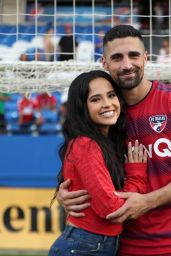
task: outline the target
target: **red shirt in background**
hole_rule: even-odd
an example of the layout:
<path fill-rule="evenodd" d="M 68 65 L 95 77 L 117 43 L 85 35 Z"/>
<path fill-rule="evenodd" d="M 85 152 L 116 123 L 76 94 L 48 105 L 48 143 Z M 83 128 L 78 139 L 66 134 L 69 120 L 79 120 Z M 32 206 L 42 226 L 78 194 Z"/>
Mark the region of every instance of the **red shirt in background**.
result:
<path fill-rule="evenodd" d="M 28 123 L 34 120 L 35 105 L 33 100 L 23 97 L 23 98 L 18 101 L 18 106 L 19 116 L 22 117 L 22 123 Z"/>
<path fill-rule="evenodd" d="M 36 107 L 43 110 L 44 109 L 48 109 L 55 110 L 56 108 L 57 101 L 55 96 L 53 95 L 51 95 L 51 96 L 46 93 L 41 93 L 43 94 L 39 94 L 36 98 L 35 101 Z"/>

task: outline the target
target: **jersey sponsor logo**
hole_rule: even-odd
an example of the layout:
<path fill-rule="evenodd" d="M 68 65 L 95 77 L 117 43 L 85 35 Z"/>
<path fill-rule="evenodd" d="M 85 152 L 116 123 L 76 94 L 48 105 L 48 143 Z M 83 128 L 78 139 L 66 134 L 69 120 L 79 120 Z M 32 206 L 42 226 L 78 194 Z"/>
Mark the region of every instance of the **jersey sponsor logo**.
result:
<path fill-rule="evenodd" d="M 149 119 L 150 125 L 153 130 L 158 133 L 161 133 L 164 129 L 166 125 L 167 121 L 167 116 L 165 115 L 154 115 L 156 116 L 151 116 Z"/>
<path fill-rule="evenodd" d="M 161 138 L 157 140 L 156 140 L 154 144 L 149 144 L 147 148 L 144 146 L 147 151 L 149 157 L 152 158 L 153 156 L 153 151 L 154 149 L 154 153 L 158 156 L 163 158 L 166 157 L 171 157 L 171 141 L 169 139 L 165 138 Z"/>

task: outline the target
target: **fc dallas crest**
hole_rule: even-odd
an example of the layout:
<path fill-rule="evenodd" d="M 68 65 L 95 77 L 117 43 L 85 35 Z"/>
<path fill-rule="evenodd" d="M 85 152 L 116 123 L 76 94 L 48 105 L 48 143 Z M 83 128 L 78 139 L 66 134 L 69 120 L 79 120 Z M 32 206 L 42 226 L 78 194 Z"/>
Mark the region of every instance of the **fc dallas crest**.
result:
<path fill-rule="evenodd" d="M 163 131 L 166 125 L 167 121 L 167 116 L 165 115 L 155 115 L 157 116 L 153 116 L 149 118 L 150 125 L 155 132 L 160 133 Z"/>

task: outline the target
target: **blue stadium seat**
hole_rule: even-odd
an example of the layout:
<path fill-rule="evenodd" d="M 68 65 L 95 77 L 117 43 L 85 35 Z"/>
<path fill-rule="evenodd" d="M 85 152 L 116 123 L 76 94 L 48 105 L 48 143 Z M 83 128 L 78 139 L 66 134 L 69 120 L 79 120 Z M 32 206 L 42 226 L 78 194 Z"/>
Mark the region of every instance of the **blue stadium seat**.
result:
<path fill-rule="evenodd" d="M 5 118 L 8 124 L 14 123 L 18 121 L 18 111 L 9 111 L 9 110 L 5 112 Z"/>
<path fill-rule="evenodd" d="M 20 125 L 19 127 L 18 123 L 7 123 L 7 132 L 13 134 L 19 134 L 21 130 L 20 129 Z"/>
<path fill-rule="evenodd" d="M 49 110 L 43 110 L 42 113 L 43 118 L 46 123 L 52 123 L 56 124 L 57 122 L 57 112 L 56 112 Z"/>
<path fill-rule="evenodd" d="M 41 134 L 58 134 L 56 133 L 60 132 L 61 128 L 59 124 L 51 123 L 45 123 L 40 127 L 39 132 Z"/>
<path fill-rule="evenodd" d="M 21 95 L 17 93 L 13 93 L 15 94 L 11 94 L 10 99 L 12 101 L 16 103 L 16 105 L 18 100 L 21 96 Z"/>
<path fill-rule="evenodd" d="M 5 102 L 5 109 L 6 113 L 8 111 L 17 111 L 17 102 L 15 101 L 9 101 Z"/>

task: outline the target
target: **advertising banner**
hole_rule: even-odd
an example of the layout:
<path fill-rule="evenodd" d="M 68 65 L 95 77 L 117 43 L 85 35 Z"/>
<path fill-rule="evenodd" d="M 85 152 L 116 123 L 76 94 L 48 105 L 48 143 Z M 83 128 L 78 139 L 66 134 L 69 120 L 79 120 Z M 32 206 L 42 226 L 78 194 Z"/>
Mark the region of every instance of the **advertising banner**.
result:
<path fill-rule="evenodd" d="M 7 250 L 38 250 L 45 251 L 49 249 L 51 245 L 54 241 L 60 234 L 59 225 L 59 207 L 56 200 L 55 201 L 51 208 L 50 203 L 53 197 L 55 189 L 38 188 L 32 189 L 34 188 L 0 188 L 0 196 L 1 200 L 0 207 L 0 250 Z"/>

